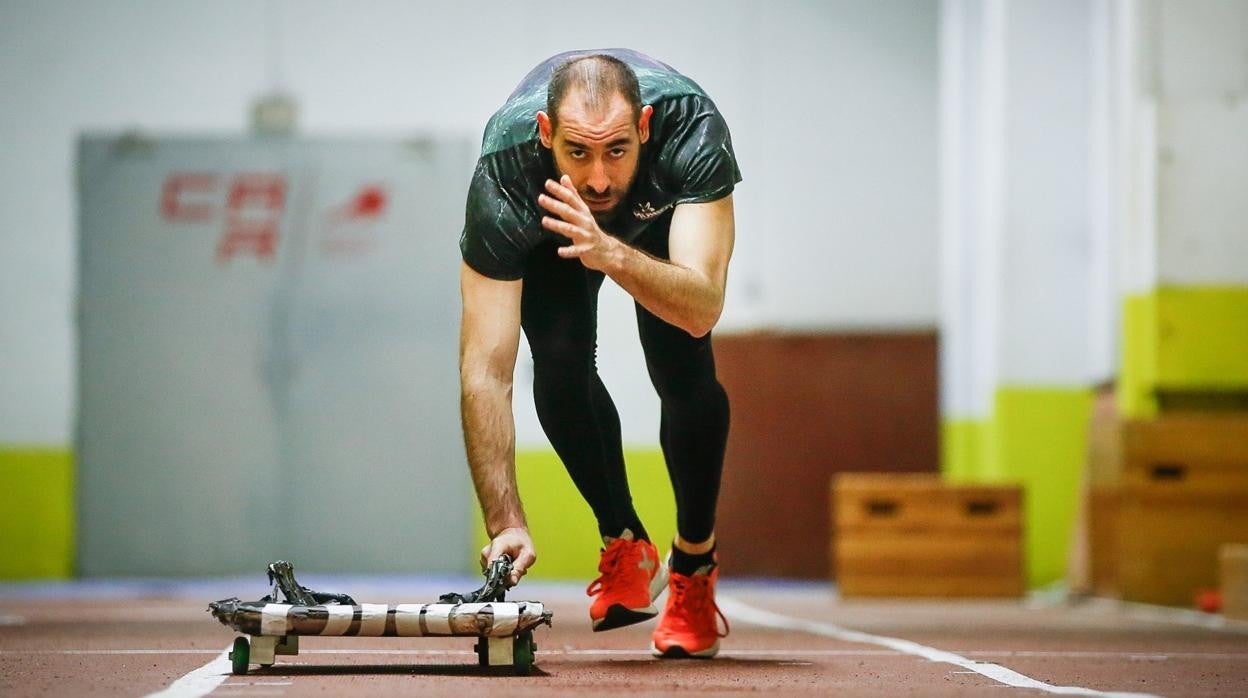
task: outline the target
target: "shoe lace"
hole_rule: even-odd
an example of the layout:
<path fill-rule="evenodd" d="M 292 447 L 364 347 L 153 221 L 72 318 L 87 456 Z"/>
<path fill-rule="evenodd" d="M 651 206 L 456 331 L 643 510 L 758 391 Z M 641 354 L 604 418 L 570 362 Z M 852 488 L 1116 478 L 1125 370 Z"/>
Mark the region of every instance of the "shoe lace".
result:
<path fill-rule="evenodd" d="M 730 631 L 729 623 L 726 617 L 718 607 L 711 592 L 711 583 L 709 577 L 702 579 L 696 579 L 704 575 L 698 575 L 694 577 L 686 577 L 682 575 L 673 574 L 670 582 L 671 604 L 678 608 L 684 608 L 689 610 L 694 618 L 703 617 L 708 606 L 713 610 L 714 614 L 723 625 L 723 631 L 719 631 L 719 625 L 717 621 L 715 631 L 718 637 L 727 637 Z"/>
<path fill-rule="evenodd" d="M 616 572 L 632 558 L 636 557 L 636 545 L 630 545 L 629 541 L 621 538 L 613 541 L 604 549 L 598 568 L 600 575 L 589 584 L 586 589 L 586 595 L 593 596 L 602 592 L 609 582 L 616 577 Z"/>

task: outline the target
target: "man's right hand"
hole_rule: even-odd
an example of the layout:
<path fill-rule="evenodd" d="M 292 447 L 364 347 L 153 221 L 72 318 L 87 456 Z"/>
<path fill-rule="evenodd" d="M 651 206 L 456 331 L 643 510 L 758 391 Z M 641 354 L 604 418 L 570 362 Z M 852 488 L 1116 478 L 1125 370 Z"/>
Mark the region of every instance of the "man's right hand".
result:
<path fill-rule="evenodd" d="M 505 528 L 497 534 L 488 545 L 481 550 L 481 566 L 484 571 L 490 562 L 503 554 L 509 555 L 513 562 L 512 570 L 507 586 L 514 586 L 518 584 L 521 578 L 536 561 L 536 554 L 532 540 L 526 528 L 519 527 Z"/>

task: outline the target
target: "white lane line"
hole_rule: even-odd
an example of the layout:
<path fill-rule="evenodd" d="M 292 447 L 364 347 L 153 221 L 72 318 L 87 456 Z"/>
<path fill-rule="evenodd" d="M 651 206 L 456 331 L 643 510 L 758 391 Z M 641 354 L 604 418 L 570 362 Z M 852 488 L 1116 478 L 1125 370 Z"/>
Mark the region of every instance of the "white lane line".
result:
<path fill-rule="evenodd" d="M 378 649 L 301 649 L 298 654 L 352 655 L 357 654 L 386 655 L 420 655 L 435 656 L 458 655 L 476 655 L 475 650 L 400 650 Z"/>
<path fill-rule="evenodd" d="M 205 615 L 201 608 L 188 609 L 184 607 L 172 608 L 149 608 L 128 605 L 122 608 L 79 609 L 72 607 L 52 609 L 35 609 L 29 615 L 37 620 L 53 622 L 71 620 L 76 623 L 104 622 L 115 621 L 138 622 L 193 621 L 202 621 Z M 0 625 L 4 624 L 5 618 L 14 618 L 23 623 L 30 622 L 30 618 L 12 614 L 6 615 L 0 613 Z"/>
<path fill-rule="evenodd" d="M 68 655 L 176 655 L 182 654 L 213 655 L 218 654 L 218 650 L 158 649 L 106 649 L 90 650 L 69 649 L 65 650 L 0 650 L 0 655 L 7 654 L 45 654 Z"/>
<path fill-rule="evenodd" d="M 1078 686 L 1055 686 L 1026 676 L 996 664 L 980 662 L 949 652 L 901 639 L 875 635 L 843 628 L 832 624 L 789 617 L 753 607 L 731 598 L 723 597 L 716 600 L 720 610 L 730 617 L 748 623 L 778 629 L 800 631 L 850 642 L 869 644 L 884 647 L 939 663 L 948 663 L 977 673 L 1011 687 L 1033 689 L 1060 695 L 1095 696 L 1099 698 L 1157 698 L 1149 694 L 1126 692 L 1105 692 Z"/>
<path fill-rule="evenodd" d="M 1165 661 L 1175 658 L 1188 659 L 1192 658 L 1209 659 L 1248 659 L 1248 654 L 1210 653 L 1188 653 L 1180 652 L 1174 653 L 1116 651 L 1117 652 L 1099 651 L 1023 651 L 968 651 L 959 653 L 967 656 L 990 657 L 1002 656 L 1009 657 L 1045 657 L 1068 658 L 1099 658 L 1126 659 L 1136 661 Z"/>
<path fill-rule="evenodd" d="M 26 619 L 21 616 L 0 614 L 0 626 L 18 626 L 26 623 Z"/>
<path fill-rule="evenodd" d="M 1195 659 L 1206 660 L 1248 661 L 1248 653 L 1210 652 L 1077 651 L 983 650 L 952 650 L 957 654 L 969 657 L 1078 658 L 1122 659 L 1137 661 L 1161 661 Z M 871 650 L 797 649 L 792 650 L 734 648 L 721 651 L 722 656 L 752 657 L 780 656 L 785 657 L 863 657 L 896 656 L 903 653 L 896 650 Z M 64 649 L 60 650 L 0 650 L 0 655 L 214 655 L 217 650 L 177 649 Z M 300 649 L 300 655 L 350 655 L 475 656 L 475 650 L 459 650 L 377 649 L 373 648 L 347 649 L 327 649 Z M 541 655 L 591 656 L 652 656 L 649 649 L 539 649 Z"/>
<path fill-rule="evenodd" d="M 1120 614 L 1132 619 L 1150 622 L 1182 625 L 1235 634 L 1248 634 L 1248 621 L 1225 618 L 1223 615 L 1207 613 L 1195 610 L 1105 598 L 1091 598 L 1074 604 L 1063 595 L 1041 595 L 1030 598 L 1027 603 L 1027 608 L 1038 609 L 1053 609 L 1088 610 L 1104 614 Z"/>
<path fill-rule="evenodd" d="M 1248 621 L 1228 619 L 1223 616 L 1189 609 L 1173 608 L 1126 601 L 1116 601 L 1118 605 L 1128 617 L 1144 621 L 1184 625 L 1237 634 L 1248 634 Z"/>
<path fill-rule="evenodd" d="M 146 698 L 199 698 L 212 692 L 231 675 L 232 666 L 229 658 L 230 648 L 226 648 L 210 662 L 192 671 L 178 679 L 164 690 L 156 693 L 149 694 Z"/>

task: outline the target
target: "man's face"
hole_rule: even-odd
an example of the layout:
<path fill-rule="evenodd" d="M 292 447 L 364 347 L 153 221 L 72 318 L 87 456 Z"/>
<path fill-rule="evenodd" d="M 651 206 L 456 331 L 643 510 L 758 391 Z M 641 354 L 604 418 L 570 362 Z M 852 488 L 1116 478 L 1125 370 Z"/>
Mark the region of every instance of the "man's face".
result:
<path fill-rule="evenodd" d="M 648 121 L 652 108 L 645 106 L 639 120 L 634 119 L 632 110 L 622 94 L 614 94 L 604 109 L 593 109 L 586 105 L 578 90 L 567 94 L 559 108 L 557 124 L 553 129 L 544 112 L 538 115 L 539 131 L 543 145 L 551 149 L 558 175 L 569 175 L 578 193 L 599 222 L 610 220 L 626 197 L 638 169 L 641 146 L 649 138 Z"/>

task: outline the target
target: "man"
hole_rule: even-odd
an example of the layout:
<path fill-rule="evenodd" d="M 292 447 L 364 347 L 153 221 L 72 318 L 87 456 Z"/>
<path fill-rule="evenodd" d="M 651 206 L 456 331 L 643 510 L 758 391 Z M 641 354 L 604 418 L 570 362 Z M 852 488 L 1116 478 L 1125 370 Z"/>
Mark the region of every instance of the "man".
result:
<path fill-rule="evenodd" d="M 589 588 L 594 631 L 609 630 L 656 616 L 655 600 L 665 585 L 671 588 L 662 618 L 653 635 L 653 652 L 662 657 L 713 657 L 719 647 L 714 519 L 729 418 L 727 396 L 716 378 L 709 334 L 721 312 L 734 235 L 733 188 L 740 178 L 726 125 L 708 96 L 693 82 L 661 63 L 631 50 L 556 55 L 531 71 L 487 125 L 469 195 L 462 244 L 461 409 L 469 465 L 491 543 L 482 551 L 483 562 L 506 552 L 514 561 L 513 585 L 537 559 L 515 483 L 512 385 L 519 333 L 523 329 L 533 352 L 535 404 L 542 427 L 595 516 L 604 542 L 598 577 Z M 596 297 L 606 275 L 635 298 L 639 332 L 650 376 L 661 400 L 660 440 L 677 503 L 677 535 L 665 566 L 633 507 L 625 473 L 618 413 L 596 371 Z"/>

